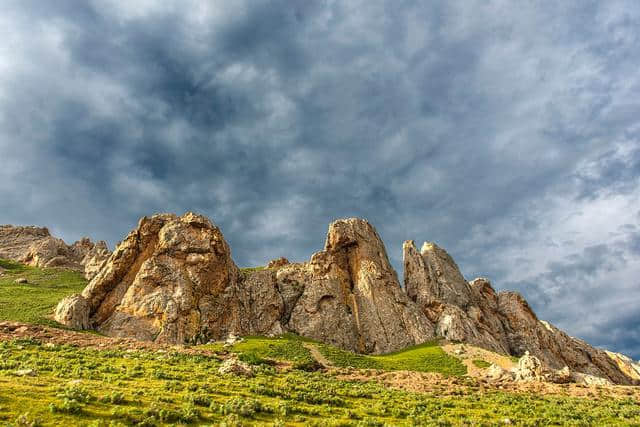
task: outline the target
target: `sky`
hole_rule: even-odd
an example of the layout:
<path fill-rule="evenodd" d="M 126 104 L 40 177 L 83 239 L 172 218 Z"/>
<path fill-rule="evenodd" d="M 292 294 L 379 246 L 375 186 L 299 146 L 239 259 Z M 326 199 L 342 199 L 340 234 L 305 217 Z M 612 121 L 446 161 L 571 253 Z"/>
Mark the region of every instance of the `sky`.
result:
<path fill-rule="evenodd" d="M 107 241 L 112 249 L 145 214 L 194 211 L 209 216 L 223 231 L 238 266 L 262 265 L 279 256 L 302 262 L 322 248 L 329 221 L 352 216 L 367 218 L 383 237 L 391 260 L 402 278 L 402 241 L 435 241 L 454 257 L 466 278 L 488 277 L 496 289 L 519 290 L 540 316 L 577 337 L 640 359 L 640 62 L 640 4 L 635 1 L 357 1 L 139 1 L 4 0 L 0 12 L 0 224 L 40 224 L 70 242 L 86 235 Z"/>

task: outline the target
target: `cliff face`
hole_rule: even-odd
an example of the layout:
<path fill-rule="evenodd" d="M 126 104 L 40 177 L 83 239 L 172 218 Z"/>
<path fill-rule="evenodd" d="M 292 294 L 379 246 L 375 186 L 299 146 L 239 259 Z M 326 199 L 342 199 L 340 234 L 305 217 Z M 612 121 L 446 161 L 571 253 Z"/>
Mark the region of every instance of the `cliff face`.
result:
<path fill-rule="evenodd" d="M 110 254 L 105 242 L 101 241 L 94 243 L 89 238 L 84 238 L 68 246 L 63 240 L 51 236 L 49 230 L 43 227 L 0 225 L 0 258 L 9 259 L 33 266 L 40 267 L 62 267 L 82 271 L 89 280 L 97 273 Z"/>
<path fill-rule="evenodd" d="M 624 384 L 631 383 L 635 370 L 621 357 L 614 357 L 566 334 L 538 318 L 521 296 L 512 292 L 495 292 L 488 280 L 482 278 L 467 282 L 451 257 L 435 244 L 426 243 L 419 252 L 411 240 L 404 243 L 405 289 L 401 287 L 388 259 L 384 245 L 373 226 L 363 219 L 344 219 L 330 223 L 324 248 L 304 263 L 290 263 L 284 258 L 273 261 L 265 270 L 242 272 L 232 260 L 230 249 L 219 228 L 203 216 L 188 213 L 180 217 L 166 213 L 141 219 L 138 225 L 114 251 L 82 293 L 61 301 L 56 311 L 56 320 L 74 328 L 94 328 L 108 335 L 171 343 L 200 342 L 224 338 L 228 335 L 275 334 L 290 331 L 350 350 L 365 353 L 386 353 L 438 337 L 466 342 L 498 352 L 520 356 L 528 351 L 550 367 L 557 369 L 567 366 L 573 370 Z"/>
<path fill-rule="evenodd" d="M 433 338 L 432 325 L 403 292 L 390 265 L 383 245 L 374 228 L 364 220 L 352 219 L 331 223 L 324 250 L 313 255 L 309 262 L 300 264 L 274 263 L 274 268 L 242 274 L 232 260 L 229 248 L 220 230 L 205 217 L 189 213 L 180 217 L 164 214 L 142 219 L 139 224 L 116 249 L 108 261 L 80 295 L 63 300 L 56 311 L 56 320 L 73 327 L 97 329 L 105 334 L 174 343 L 206 341 L 226 337 L 230 332 L 237 335 L 281 333 L 288 330 L 356 351 L 381 353 L 399 349 Z"/>
<path fill-rule="evenodd" d="M 628 384 L 634 377 L 624 372 L 626 365 L 611 357 L 604 351 L 593 347 L 581 340 L 571 337 L 547 322 L 539 320 L 525 299 L 517 293 L 506 291 L 496 293 L 487 279 L 478 278 L 467 284 L 452 258 L 442 249 L 432 243 L 425 243 L 419 253 L 412 241 L 406 241 L 403 247 L 403 254 L 405 270 L 405 286 L 410 297 L 435 325 L 437 335 L 448 339 L 466 342 L 494 351 L 519 356 L 529 352 L 551 368 L 558 369 L 568 366 L 571 370 L 608 379 L 616 383 Z"/>

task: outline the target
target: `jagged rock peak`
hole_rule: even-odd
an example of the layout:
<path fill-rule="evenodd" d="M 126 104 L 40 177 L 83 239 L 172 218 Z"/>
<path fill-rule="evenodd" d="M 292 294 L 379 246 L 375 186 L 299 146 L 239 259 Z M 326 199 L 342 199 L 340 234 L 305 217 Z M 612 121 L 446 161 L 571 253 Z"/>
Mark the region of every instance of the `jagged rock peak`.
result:
<path fill-rule="evenodd" d="M 374 227 L 365 220 L 356 218 L 336 220 L 330 224 L 324 250 L 314 254 L 309 262 L 284 268 L 278 272 L 278 279 L 289 288 L 303 289 L 291 312 L 288 327 L 298 333 L 348 349 L 365 353 L 384 353 L 425 341 L 433 336 L 433 327 L 421 312 L 410 302 L 400 286 L 395 272 L 391 266 L 383 243 Z"/>
<path fill-rule="evenodd" d="M 316 252 L 307 263 L 290 263 L 280 260 L 277 267 L 240 274 L 231 257 L 230 250 L 219 229 L 204 217 L 189 213 L 179 217 L 167 213 L 145 217 L 118 247 L 81 295 L 62 300 L 56 311 L 56 320 L 71 326 L 95 328 L 108 335 L 135 337 L 139 339 L 178 343 L 225 338 L 230 332 L 237 335 L 281 333 L 288 330 L 351 350 L 366 352 L 388 352 L 433 338 L 433 327 L 420 311 L 406 297 L 388 260 L 384 246 L 374 228 L 366 221 L 357 219 L 337 220 L 330 225 L 324 251 Z"/>
<path fill-rule="evenodd" d="M 464 341 L 494 351 L 520 356 L 528 351 L 552 369 L 559 369 L 568 366 L 573 371 L 607 379 L 617 383 L 627 384 L 633 381 L 633 376 L 622 371 L 632 371 L 621 359 L 615 360 L 602 351 L 591 346 L 583 341 L 572 338 L 548 323 L 540 321 L 526 300 L 518 292 L 504 291 L 496 293 L 487 279 L 479 278 L 467 283 L 453 259 L 441 248 L 432 243 L 425 243 L 419 254 L 412 241 L 406 241 L 404 247 L 405 285 L 409 296 L 435 325 L 436 334 L 452 340 Z"/>
<path fill-rule="evenodd" d="M 97 266 L 106 260 L 110 254 L 105 242 L 101 241 L 94 244 L 89 238 L 85 237 L 68 246 L 63 240 L 52 236 L 47 228 L 43 227 L 1 225 L 0 230 L 0 258 L 10 259 L 37 267 L 63 267 L 85 272 L 86 277 L 90 279 Z"/>

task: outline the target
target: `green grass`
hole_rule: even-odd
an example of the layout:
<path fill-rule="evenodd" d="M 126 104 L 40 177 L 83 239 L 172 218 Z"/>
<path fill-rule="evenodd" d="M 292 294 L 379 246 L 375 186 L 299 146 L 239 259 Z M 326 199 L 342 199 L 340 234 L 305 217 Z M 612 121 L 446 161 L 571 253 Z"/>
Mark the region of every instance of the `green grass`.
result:
<path fill-rule="evenodd" d="M 294 334 L 286 334 L 278 337 L 250 336 L 248 337 L 243 337 L 243 341 L 233 346 L 231 351 L 236 352 L 241 354 L 240 359 L 252 364 L 265 364 L 266 361 L 287 362 L 292 362 L 294 367 L 302 369 L 311 370 L 317 369 L 318 367 L 308 349 L 304 347 L 303 343 L 307 340 Z"/>
<path fill-rule="evenodd" d="M 477 367 L 483 369 L 489 368 L 491 365 L 490 363 L 483 360 L 477 359 L 475 360 L 473 360 L 472 363 Z"/>
<path fill-rule="evenodd" d="M 7 260 L 0 260 L 0 265 L 5 271 L 0 278 L 0 321 L 7 320 L 51 325 L 56 323 L 49 318 L 58 302 L 64 297 L 80 291 L 86 286 L 87 282 L 81 273 L 63 269 L 43 269 L 27 266 Z M 26 278 L 29 283 L 23 284 L 15 283 L 16 278 Z"/>
<path fill-rule="evenodd" d="M 320 352 L 336 366 L 366 369 L 399 370 L 408 370 L 424 372 L 436 372 L 451 376 L 461 376 L 467 373 L 466 367 L 456 358 L 447 354 L 436 341 L 432 341 L 384 355 L 370 356 L 357 354 L 339 349 L 328 345 L 319 345 Z"/>
<path fill-rule="evenodd" d="M 260 367 L 253 378 L 218 375 L 217 370 L 221 362 L 215 357 L 146 351 L 99 350 L 60 346 L 41 345 L 34 340 L 0 342 L 0 425 L 18 425 L 17 421 L 38 421 L 41 426 L 68 425 L 172 425 L 181 424 L 270 425 L 369 426 L 398 425 L 402 426 L 497 425 L 508 419 L 514 425 L 634 425 L 640 422 L 640 408 L 633 399 L 586 399 L 528 394 L 513 394 L 495 391 L 481 392 L 475 386 L 463 386 L 456 395 L 445 395 L 437 388 L 431 393 L 414 393 L 392 390 L 376 383 L 343 381 L 321 372 L 290 371 L 278 373 L 271 367 Z M 34 369 L 36 376 L 18 377 L 14 374 L 21 369 Z"/>

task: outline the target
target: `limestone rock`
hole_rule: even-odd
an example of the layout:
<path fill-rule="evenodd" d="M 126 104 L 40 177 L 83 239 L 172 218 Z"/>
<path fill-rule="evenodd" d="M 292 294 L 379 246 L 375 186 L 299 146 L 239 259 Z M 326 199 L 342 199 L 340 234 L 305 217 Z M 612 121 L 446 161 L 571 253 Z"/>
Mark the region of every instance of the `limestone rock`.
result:
<path fill-rule="evenodd" d="M 423 342 L 433 337 L 433 325 L 411 302 L 400 286 L 395 272 L 389 262 L 384 245 L 375 229 L 366 220 L 351 218 L 330 223 L 324 250 L 314 254 L 309 262 L 288 271 L 286 277 L 305 277 L 308 283 L 296 285 L 304 289 L 293 309 L 288 324 L 290 329 L 300 334 L 347 349 L 364 353 L 382 353 L 400 349 L 410 345 Z"/>
<path fill-rule="evenodd" d="M 44 239 L 50 236 L 49 230 L 43 227 L 23 226 L 0 225 L 0 258 L 8 259 L 17 261 L 23 257 L 28 251 L 31 245 Z"/>
<path fill-rule="evenodd" d="M 104 241 L 100 241 L 88 249 L 80 262 L 84 269 L 85 278 L 90 281 L 97 274 L 104 264 L 109 258 L 111 254 L 105 242 Z"/>
<path fill-rule="evenodd" d="M 517 367 L 514 371 L 516 381 L 539 381 L 543 380 L 543 366 L 541 361 L 536 357 L 529 354 L 527 351 L 520 359 Z"/>
<path fill-rule="evenodd" d="M 88 238 L 83 238 L 69 246 L 62 240 L 51 236 L 47 228 L 29 226 L 29 227 L 2 225 L 0 229 L 0 258 L 6 258 L 36 267 L 63 267 L 85 272 L 88 278 L 91 278 L 110 254 L 105 242 L 101 241 L 95 244 Z"/>
<path fill-rule="evenodd" d="M 76 300 L 65 310 L 63 302 L 57 309 L 56 321 L 69 325 L 84 325 L 85 315 L 88 319 L 88 325 L 108 335 L 171 343 L 207 342 L 211 339 L 221 339 L 231 333 L 240 335 L 282 333 L 280 321 L 284 305 L 278 293 L 274 271 L 257 271 L 246 277 L 240 277 L 238 269 L 232 260 L 230 250 L 220 230 L 205 217 L 190 212 L 180 217 L 170 214 L 161 214 L 141 219 L 138 225 L 117 248 L 84 290 L 82 296 L 86 302 L 86 313 L 79 309 L 85 305 Z"/>
<path fill-rule="evenodd" d="M 90 329 L 89 316 L 89 309 L 87 300 L 82 296 L 78 294 L 75 294 L 63 299 L 57 306 L 55 310 L 54 317 L 55 320 L 60 323 L 75 329 Z"/>
<path fill-rule="evenodd" d="M 444 250 L 433 244 L 426 243 L 419 254 L 412 240 L 404 243 L 405 286 L 409 296 L 436 326 L 436 334 L 448 339 L 467 342 L 497 352 L 520 356 L 528 351 L 552 371 L 568 366 L 570 370 L 597 377 L 602 377 L 619 384 L 629 384 L 635 381 L 630 364 L 625 362 L 568 335 L 546 322 L 539 320 L 525 299 L 516 292 L 495 292 L 487 279 L 476 279 L 468 283 L 468 288 L 463 285 L 463 278 L 456 264 Z"/>
<path fill-rule="evenodd" d="M 559 384 L 563 384 L 570 383 L 574 381 L 573 373 L 571 371 L 568 366 L 566 366 L 559 370 L 552 370 L 544 375 L 544 380 L 548 382 Z"/>
<path fill-rule="evenodd" d="M 27 284 L 28 282 L 27 278 L 21 277 L 16 279 L 13 281 L 17 284 Z"/>
<path fill-rule="evenodd" d="M 248 377 L 253 377 L 253 372 L 251 366 L 243 362 L 238 359 L 236 354 L 232 353 L 228 359 L 224 360 L 218 370 L 218 373 L 224 375 L 234 375 Z"/>
<path fill-rule="evenodd" d="M 281 258 L 274 259 L 269 262 L 267 266 L 268 269 L 277 269 L 286 265 L 290 263 L 288 259 L 283 257 L 279 257 Z"/>
<path fill-rule="evenodd" d="M 514 379 L 513 373 L 504 369 L 496 364 L 491 364 L 489 368 L 487 368 L 484 374 L 485 378 L 491 381 L 510 381 Z"/>

